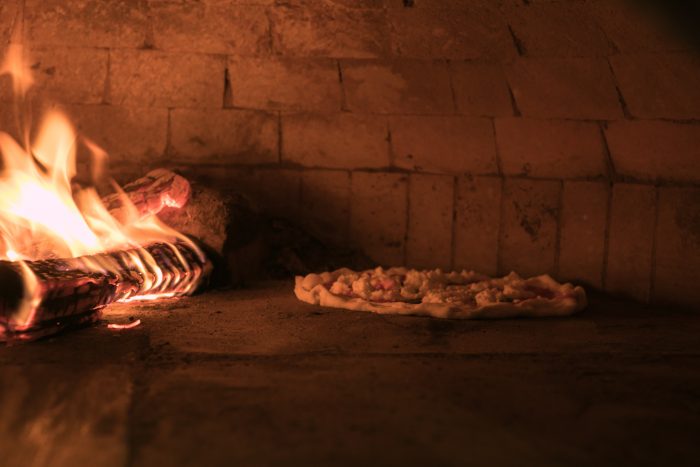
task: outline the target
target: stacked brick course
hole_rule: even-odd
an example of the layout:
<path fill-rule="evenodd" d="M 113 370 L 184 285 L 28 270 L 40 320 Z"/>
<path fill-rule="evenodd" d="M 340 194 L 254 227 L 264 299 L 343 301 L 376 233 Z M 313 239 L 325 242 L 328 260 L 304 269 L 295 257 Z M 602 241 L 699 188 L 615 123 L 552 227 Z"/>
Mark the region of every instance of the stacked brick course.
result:
<path fill-rule="evenodd" d="M 247 191 L 270 211 L 298 219 L 324 239 L 356 244 L 382 264 L 475 269 L 491 274 L 517 270 L 524 274 L 550 273 L 563 279 L 577 280 L 637 299 L 692 305 L 700 304 L 695 281 L 700 271 L 700 59 L 689 43 L 677 38 L 662 20 L 628 2 L 612 0 L 527 1 L 515 0 L 146 0 L 4 0 L 0 6 L 0 40 L 4 45 L 20 37 L 31 49 L 39 94 L 62 104 L 81 129 L 110 153 L 112 169 L 124 176 L 142 172 L 149 166 L 172 165 L 222 185 Z M 3 114 L 10 110 L 8 80 L 0 80 Z"/>

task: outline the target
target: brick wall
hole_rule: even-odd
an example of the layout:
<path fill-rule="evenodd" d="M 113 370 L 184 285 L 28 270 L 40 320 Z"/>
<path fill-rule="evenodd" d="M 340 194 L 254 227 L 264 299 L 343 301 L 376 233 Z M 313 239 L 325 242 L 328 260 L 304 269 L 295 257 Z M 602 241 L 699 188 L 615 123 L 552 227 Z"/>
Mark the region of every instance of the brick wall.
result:
<path fill-rule="evenodd" d="M 16 30 L 32 51 L 39 95 L 62 103 L 79 128 L 110 152 L 112 169 L 123 178 L 156 166 L 174 166 L 199 179 L 247 192 L 269 211 L 297 219 L 322 238 L 360 246 L 379 263 L 448 268 L 471 268 L 494 274 L 517 270 L 524 274 L 549 273 L 638 299 L 700 305 L 700 206 L 700 55 L 657 15 L 621 0 L 412 0 L 4 0 L 0 6 L 0 42 L 7 44 Z M 0 82 L 0 98 L 9 109 L 7 83 Z"/>

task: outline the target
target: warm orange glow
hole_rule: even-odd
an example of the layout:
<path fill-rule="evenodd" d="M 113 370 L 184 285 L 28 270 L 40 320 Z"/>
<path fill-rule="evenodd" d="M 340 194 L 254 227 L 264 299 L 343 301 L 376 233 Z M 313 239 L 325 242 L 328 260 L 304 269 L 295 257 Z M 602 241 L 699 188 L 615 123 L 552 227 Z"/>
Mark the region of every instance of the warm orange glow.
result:
<path fill-rule="evenodd" d="M 30 141 L 29 122 L 19 120 L 25 143 L 18 142 L 7 133 L 0 132 L 0 259 L 21 262 L 25 292 L 22 306 L 11 319 L 17 329 L 30 325 L 41 301 L 36 277 L 23 261 L 50 258 L 72 258 L 104 252 L 130 249 L 122 259 L 132 265 L 143 278 L 143 284 L 137 295 L 126 297 L 128 301 L 142 299 L 147 300 L 189 293 L 197 281 L 183 281 L 181 288 L 162 294 L 169 282 L 179 284 L 178 277 L 173 278 L 173 271 L 162 271 L 153 257 L 142 246 L 153 242 L 169 243 L 180 260 L 179 251 L 171 244 L 177 241 L 186 242 L 199 251 L 187 238 L 166 226 L 153 214 L 144 215 L 135 208 L 126 195 L 114 184 L 115 189 L 123 199 L 126 215 L 118 220 L 112 216 L 102 202 L 97 190 L 92 187 L 80 187 L 75 184 L 77 148 L 82 144 L 93 156 L 93 176 L 102 175 L 106 152 L 90 141 L 78 136 L 69 119 L 59 111 L 53 110 L 45 115 Z M 4 62 L 0 66 L 0 73 L 11 77 L 18 102 L 22 102 L 33 82 L 21 45 L 11 45 Z M 79 258 L 81 270 L 117 274 L 120 270 L 117 261 L 104 256 L 98 259 Z M 175 200 L 165 199 L 163 203 L 176 205 Z"/>
<path fill-rule="evenodd" d="M 135 328 L 141 324 L 141 319 L 137 319 L 132 322 L 127 324 L 111 323 L 107 325 L 108 329 L 117 330 L 123 330 Z"/>

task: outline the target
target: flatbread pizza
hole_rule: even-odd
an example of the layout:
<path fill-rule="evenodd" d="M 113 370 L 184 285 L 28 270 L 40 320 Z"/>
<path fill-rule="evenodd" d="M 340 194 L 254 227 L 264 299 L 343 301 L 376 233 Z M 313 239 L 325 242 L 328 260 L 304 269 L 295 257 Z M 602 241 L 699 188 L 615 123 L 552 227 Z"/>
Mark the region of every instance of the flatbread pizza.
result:
<path fill-rule="evenodd" d="M 379 268 L 357 272 L 346 268 L 334 271 L 295 277 L 295 295 L 302 301 L 317 305 L 386 314 L 415 315 L 459 319 L 488 319 L 501 318 L 567 316 L 582 310 L 587 304 L 584 288 L 569 283 L 561 284 L 546 274 L 524 279 L 514 272 L 502 277 L 494 278 L 471 271 L 451 272 L 447 273 L 440 270 L 419 270 L 396 267 L 387 269 Z"/>

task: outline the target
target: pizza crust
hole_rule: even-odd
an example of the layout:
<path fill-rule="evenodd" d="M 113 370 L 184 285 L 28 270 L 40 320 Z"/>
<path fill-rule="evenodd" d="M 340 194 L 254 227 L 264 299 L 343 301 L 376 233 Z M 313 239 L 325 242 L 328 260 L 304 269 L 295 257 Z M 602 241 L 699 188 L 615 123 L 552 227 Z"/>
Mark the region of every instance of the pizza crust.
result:
<path fill-rule="evenodd" d="M 530 285 L 555 292 L 555 298 L 536 297 L 515 302 L 501 302 L 475 306 L 456 303 L 412 303 L 400 301 L 379 302 L 357 297 L 343 296 L 331 293 L 326 286 L 342 275 L 359 273 L 345 268 L 344 268 L 335 271 L 296 277 L 294 293 L 299 300 L 315 305 L 384 314 L 413 315 L 452 319 L 494 319 L 524 317 L 546 317 L 569 316 L 585 308 L 587 304 L 586 294 L 582 287 L 569 284 L 560 284 L 548 275 L 542 275 L 524 280 Z M 402 268 L 393 268 L 389 271 L 396 273 L 404 273 L 409 270 Z M 472 272 L 463 274 L 480 276 Z M 438 269 L 437 273 L 442 274 Z"/>

